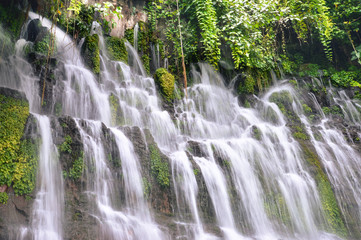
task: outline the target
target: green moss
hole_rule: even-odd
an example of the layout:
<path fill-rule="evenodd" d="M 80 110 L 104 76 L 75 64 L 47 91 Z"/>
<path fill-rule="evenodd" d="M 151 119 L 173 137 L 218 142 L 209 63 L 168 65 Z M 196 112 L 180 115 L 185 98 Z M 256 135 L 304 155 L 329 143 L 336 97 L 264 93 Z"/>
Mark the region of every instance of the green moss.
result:
<path fill-rule="evenodd" d="M 173 75 L 169 73 L 166 69 L 162 68 L 160 68 L 156 70 L 154 78 L 155 80 L 155 82 L 159 87 L 162 95 L 166 101 L 171 102 L 174 98 L 174 88 L 175 80 Z"/>
<path fill-rule="evenodd" d="M 343 237 L 347 236 L 347 231 L 345 227 L 343 218 L 333 191 L 330 183 L 327 177 L 322 168 L 319 160 L 316 154 L 311 151 L 306 145 L 306 144 L 301 142 L 301 146 L 306 159 L 309 164 L 313 167 L 315 174 L 315 178 L 320 195 L 322 205 L 326 219 L 328 224 L 327 228 L 331 231 L 338 235 Z"/>
<path fill-rule="evenodd" d="M 252 128 L 252 134 L 255 139 L 260 140 L 261 140 L 262 134 L 258 127 L 254 126 Z"/>
<path fill-rule="evenodd" d="M 287 205 L 284 198 L 281 193 L 275 193 L 271 192 L 266 195 L 264 202 L 265 211 L 269 218 L 273 219 L 289 227 L 291 227 L 292 222 L 289 214 Z"/>
<path fill-rule="evenodd" d="M 73 166 L 69 169 L 69 173 L 68 175 L 71 179 L 76 180 L 81 178 L 84 167 L 83 154 L 83 152 L 80 157 L 73 162 Z"/>
<path fill-rule="evenodd" d="M 149 147 L 150 152 L 151 168 L 152 175 L 157 179 L 158 184 L 162 187 L 169 187 L 170 185 L 169 172 L 168 162 L 163 160 L 160 155 L 159 151 L 155 146 L 151 145 Z"/>
<path fill-rule="evenodd" d="M 69 153 L 69 154 L 72 153 L 71 145 L 72 141 L 72 138 L 68 135 L 66 135 L 64 139 L 64 141 L 59 147 L 60 152 Z"/>
<path fill-rule="evenodd" d="M 288 81 L 290 82 L 288 83 L 292 84 L 293 87 L 298 88 L 298 82 L 295 80 L 293 79 Z"/>
<path fill-rule="evenodd" d="M 305 133 L 301 132 L 295 132 L 291 135 L 293 135 L 293 137 L 299 140 L 308 140 L 309 138 Z"/>
<path fill-rule="evenodd" d="M 115 37 L 108 37 L 106 40 L 106 45 L 109 56 L 111 60 L 126 62 L 127 64 L 128 60 L 128 54 L 125 46 L 124 39 L 120 39 Z"/>
<path fill-rule="evenodd" d="M 95 74 L 99 74 L 100 72 L 100 66 L 99 37 L 97 34 L 92 34 L 94 35 L 88 36 L 86 37 L 83 45 L 82 50 L 84 57 L 85 61 Z"/>
<path fill-rule="evenodd" d="M 54 105 L 55 111 L 55 115 L 59 117 L 60 115 L 61 117 L 62 111 L 62 107 L 61 103 L 55 103 L 55 107 Z"/>
<path fill-rule="evenodd" d="M 7 204 L 8 198 L 8 196 L 6 192 L 0 192 L 0 204 Z"/>
<path fill-rule="evenodd" d="M 112 94 L 109 96 L 109 100 L 111 112 L 111 121 L 112 125 L 122 125 L 124 124 L 124 120 L 121 116 L 121 111 L 118 98 Z"/>
<path fill-rule="evenodd" d="M 151 191 L 151 187 L 152 187 L 150 182 L 146 179 L 148 178 L 143 177 L 142 179 L 143 187 L 143 192 L 145 199 L 148 199 Z"/>
<path fill-rule="evenodd" d="M 251 105 L 248 100 L 245 100 L 244 105 L 245 108 L 251 108 Z"/>

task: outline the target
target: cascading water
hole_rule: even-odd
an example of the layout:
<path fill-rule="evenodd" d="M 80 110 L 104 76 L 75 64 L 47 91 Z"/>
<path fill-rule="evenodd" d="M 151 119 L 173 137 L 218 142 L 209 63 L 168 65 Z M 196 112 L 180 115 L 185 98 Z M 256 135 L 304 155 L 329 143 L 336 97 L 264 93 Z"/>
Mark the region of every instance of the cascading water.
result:
<path fill-rule="evenodd" d="M 86 161 L 88 166 L 94 166 L 94 173 L 91 172 L 87 173 L 90 182 L 89 185 L 94 187 L 88 190 L 95 199 L 99 212 L 98 221 L 100 225 L 100 230 L 99 239 L 164 239 L 163 234 L 156 225 L 152 223 L 151 217 L 143 196 L 143 192 L 140 173 L 139 172 L 138 162 L 131 143 L 119 129 L 111 129 L 117 144 L 122 165 L 122 175 L 124 179 L 124 188 L 126 199 L 126 203 L 123 211 L 115 209 L 114 199 L 117 199 L 116 189 L 120 187 L 114 185 L 115 180 L 113 174 L 107 164 L 107 160 L 106 153 L 103 146 L 101 137 L 102 131 L 102 123 L 98 121 L 80 122 L 78 119 L 77 125 L 80 130 L 83 141 Z M 90 133 L 88 133 L 83 129 L 89 129 Z"/>
<path fill-rule="evenodd" d="M 340 202 L 347 203 L 339 205 L 344 215 L 354 216 L 357 223 L 361 223 L 361 187 L 360 183 L 361 175 L 356 169 L 361 169 L 361 158 L 358 152 L 347 143 L 343 134 L 338 130 L 330 127 L 329 123 L 330 119 L 327 118 L 323 112 L 321 113 L 322 118 L 320 123 L 316 125 L 317 129 L 316 132 L 312 130 L 312 126 L 302 112 L 298 112 L 314 145 L 318 155 L 322 161 L 326 169 L 326 172 L 336 192 L 336 196 Z M 348 121 L 359 128 L 360 122 L 354 120 L 359 117 L 359 113 L 355 111 L 358 103 L 353 103 L 347 96 L 343 90 L 337 94 L 339 94 L 340 98 L 335 98 L 334 101 L 342 106 L 342 110 Z M 319 107 L 317 100 L 313 95 L 312 99 L 315 106 L 321 111 L 323 110 Z M 346 224 L 350 224 L 346 218 Z M 353 206 L 351 211 L 350 206 Z"/>
<path fill-rule="evenodd" d="M 42 240 L 46 240 L 51 239 L 58 240 L 62 239 L 63 232 L 62 225 L 64 200 L 63 183 L 61 172 L 58 160 L 56 147 L 53 143 L 51 133 L 50 121 L 48 117 L 34 114 L 35 118 L 37 119 L 40 131 L 41 141 L 39 167 L 37 180 L 39 187 L 33 207 L 32 220 L 31 227 L 28 229 L 23 229 L 20 239 L 28 239 L 28 236 L 31 236 L 31 239 Z"/>
<path fill-rule="evenodd" d="M 199 64 L 200 71 L 193 70 L 194 85 L 188 89 L 188 99 L 183 99 L 176 107 L 175 121 L 162 107 L 153 79 L 147 76 L 135 49 L 128 42 L 129 65 L 108 59 L 105 46 L 101 43 L 101 72 L 98 79 L 85 67 L 79 49 L 65 33 L 58 28 L 52 26 L 49 20 L 41 18 L 42 25 L 54 30 L 57 46 L 57 59 L 61 62 L 57 70 L 61 72 L 59 79 L 54 87 L 53 98 L 62 105 L 62 113 L 74 117 L 79 130 L 84 148 L 84 157 L 86 165 L 87 193 L 96 206 L 90 213 L 97 219 L 99 229 L 97 239 L 168 239 L 167 227 L 157 225 L 145 198 L 141 167 L 131 142 L 116 126 L 129 125 L 149 129 L 159 147 L 171 160 L 172 177 L 178 211 L 174 219 L 179 230 L 174 238 L 185 239 L 275 239 L 339 239 L 335 235 L 328 233 L 329 228 L 319 190 L 299 144 L 293 137 L 284 114 L 272 100 L 274 94 L 288 92 L 294 101 L 290 104 L 302 121 L 331 182 L 339 202 L 353 203 L 352 207 L 340 204 L 341 211 L 345 214 L 361 216 L 361 187 L 359 182 L 360 156 L 344 139 L 341 133 L 327 124 L 328 119 L 320 113 L 323 119 L 317 127 L 322 140 L 317 140 L 312 124 L 304 117 L 297 95 L 291 86 L 279 82 L 260 98 L 254 108 L 246 108 L 239 106 L 237 98 L 224 84 L 224 80 L 207 65 Z M 35 114 L 41 131 L 42 145 L 40 154 L 39 191 L 36 198 L 30 227 L 23 231 L 22 236 L 29 234 L 35 239 L 62 239 L 63 188 L 60 169 L 56 162 L 56 151 L 52 142 L 50 123 L 47 117 Z M 24 91 L 30 103 L 32 112 L 41 112 L 40 95 L 36 87 L 40 79 L 26 73 L 31 72 L 31 65 L 22 58 L 23 50 L 27 43 L 23 39 L 18 41 L 16 55 L 8 58 L 7 63 L 0 63 L 1 85 Z M 358 105 L 350 101 L 345 93 L 340 92 L 334 101 L 339 104 L 351 123 L 359 124 L 360 115 L 357 110 Z M 109 135 L 113 138 L 121 163 L 121 171 L 110 168 L 104 141 L 104 127 L 109 129 Z M 209 207 L 214 216 L 206 220 L 200 201 L 200 180 L 205 182 L 204 188 L 209 199 Z M 122 187 L 115 184 L 120 175 L 122 180 Z M 100 42 L 104 43 L 103 37 L 94 27 L 94 32 L 99 34 Z M 35 13 L 29 13 L 30 18 L 40 18 Z M 200 152 L 196 153 L 191 142 L 197 146 Z M 322 110 L 315 100 L 316 109 Z M 119 199 L 122 191 L 125 199 Z M 8 70 L 6 64 L 13 65 Z"/>
<path fill-rule="evenodd" d="M 139 25 L 137 22 L 134 27 L 134 40 L 133 45 L 134 49 L 136 49 L 137 51 L 138 47 L 138 37 Z"/>

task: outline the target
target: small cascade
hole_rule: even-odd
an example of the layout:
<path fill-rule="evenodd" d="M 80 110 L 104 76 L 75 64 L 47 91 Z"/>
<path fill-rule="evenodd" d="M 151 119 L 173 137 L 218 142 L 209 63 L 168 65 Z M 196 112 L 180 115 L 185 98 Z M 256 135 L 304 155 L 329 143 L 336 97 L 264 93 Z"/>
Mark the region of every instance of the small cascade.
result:
<path fill-rule="evenodd" d="M 227 191 L 226 181 L 224 176 L 220 168 L 213 162 L 206 160 L 208 159 L 198 157 L 194 157 L 194 159 L 200 168 L 205 181 L 207 186 L 208 191 L 214 207 L 218 223 L 220 227 L 224 232 L 226 239 L 232 239 L 232 236 L 237 236 L 232 232 L 235 232 L 235 226 L 232 212 L 231 210 L 229 197 Z M 232 235 L 228 236 L 231 231 Z"/>
<path fill-rule="evenodd" d="M 94 197 L 96 203 L 99 211 L 98 220 L 100 227 L 99 234 L 99 238 L 112 240 L 119 239 L 165 239 L 162 232 L 158 228 L 152 221 L 144 199 L 140 173 L 137 160 L 131 143 L 120 130 L 112 129 L 118 149 L 122 167 L 122 175 L 124 183 L 125 198 L 126 202 L 124 207 L 123 204 L 117 204 L 117 190 L 120 186 L 114 185 L 115 177 L 108 165 L 108 161 L 102 141 L 102 123 L 97 121 L 88 121 L 86 122 L 77 120 L 78 127 L 82 136 L 87 164 L 89 166 L 94 166 L 94 172 L 87 172 L 89 184 L 92 188 L 87 190 L 91 192 L 91 197 Z"/>
<path fill-rule="evenodd" d="M 341 211 L 346 215 L 353 216 L 357 223 L 361 223 L 361 187 L 360 183 L 361 175 L 356 169 L 361 169 L 361 158 L 358 152 L 347 143 L 344 136 L 341 131 L 330 127 L 329 122 L 330 121 L 324 114 L 320 123 L 315 126 L 318 130 L 313 132 L 312 126 L 305 117 L 302 117 L 302 113 L 299 113 L 314 146 L 318 155 L 326 169 L 326 172 L 335 190 L 338 201 L 345 204 L 340 204 Z M 343 113 L 351 116 L 355 106 L 348 98 L 342 90 L 340 93 L 340 99 L 335 99 L 335 102 L 343 106 Z M 312 98 L 316 106 L 319 105 L 316 98 Z M 352 123 L 355 118 L 345 118 Z M 360 123 L 356 121 L 354 124 L 358 127 Z M 352 210 L 348 207 L 352 205 L 353 206 Z"/>
<path fill-rule="evenodd" d="M 138 38 L 139 26 L 138 22 L 137 22 L 134 27 L 134 33 L 133 37 L 134 39 L 133 46 L 135 50 L 138 50 Z"/>
<path fill-rule="evenodd" d="M 150 46 L 152 58 L 153 69 L 155 70 L 161 67 L 160 64 L 160 56 L 159 47 L 159 43 L 154 44 L 156 45 L 152 44 Z"/>
<path fill-rule="evenodd" d="M 140 59 L 137 53 L 137 51 L 129 42 L 125 42 L 125 45 L 127 49 L 128 55 L 128 61 L 134 72 L 144 77 L 147 75 Z"/>
<path fill-rule="evenodd" d="M 62 230 L 63 209 L 64 203 L 63 182 L 61 174 L 62 172 L 59 165 L 56 147 L 53 143 L 51 133 L 50 121 L 48 117 L 35 114 L 34 115 L 38 122 L 42 142 L 40 149 L 40 157 L 38 169 L 38 180 L 37 180 L 39 187 L 34 203 L 33 208 L 31 227 L 30 229 L 22 230 L 21 239 L 28 239 L 23 237 L 30 235 L 32 240 L 46 240 L 50 239 L 59 240 L 63 239 L 62 236 L 63 228 Z"/>
<path fill-rule="evenodd" d="M 191 217 L 195 224 L 183 223 L 186 227 L 186 233 L 187 239 L 199 239 L 203 240 L 210 239 L 217 239 L 216 237 L 204 232 L 203 226 L 199 214 L 197 204 L 197 200 L 198 188 L 197 183 L 193 169 L 189 160 L 185 152 L 182 151 L 172 153 L 171 157 L 172 161 L 172 174 L 175 190 L 177 200 L 177 204 L 178 208 L 182 209 L 186 208 L 190 209 Z M 178 212 L 183 221 L 187 220 L 183 212 Z"/>
<path fill-rule="evenodd" d="M 337 94 L 339 96 L 333 96 L 334 100 L 338 106 L 340 106 L 344 116 L 348 122 L 352 123 L 355 126 L 359 126 L 357 127 L 361 128 L 361 115 L 360 111 L 361 107 L 358 103 L 354 102 L 349 98 L 344 90 L 340 91 L 338 91 Z"/>

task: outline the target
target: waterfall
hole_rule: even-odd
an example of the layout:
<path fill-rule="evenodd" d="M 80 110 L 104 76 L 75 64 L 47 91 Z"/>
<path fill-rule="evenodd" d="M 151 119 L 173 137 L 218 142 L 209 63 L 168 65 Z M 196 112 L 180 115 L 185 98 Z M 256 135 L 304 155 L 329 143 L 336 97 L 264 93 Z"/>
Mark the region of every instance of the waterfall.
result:
<path fill-rule="evenodd" d="M 315 95 L 305 96 L 312 102 L 321 119 L 317 122 L 309 121 L 302 109 L 303 97 L 286 81 L 277 80 L 273 73 L 274 86 L 256 98 L 254 105 L 249 108 L 241 106 L 236 95 L 225 84 L 225 80 L 208 65 L 202 64 L 192 69 L 193 84 L 188 88 L 188 97 L 175 102 L 174 117 L 162 108 L 162 102 L 153 78 L 148 76 L 136 51 L 138 28 L 134 30 L 134 47 L 126 43 L 130 63 L 108 60 L 104 38 L 94 22 L 92 32 L 99 35 L 101 54 L 101 73 L 95 76 L 83 62 L 79 48 L 66 33 L 51 24 L 49 20 L 31 12 L 28 16 L 32 19 L 40 18 L 42 25 L 51 29 L 56 38 L 57 52 L 54 57 L 58 62 L 55 73 L 56 77 L 51 98 L 62 107 L 62 114 L 74 119 L 84 150 L 84 179 L 79 190 L 86 194 L 91 206 L 87 211 L 96 220 L 97 235 L 93 239 L 161 239 L 268 239 L 332 239 L 349 238 L 331 228 L 333 223 L 328 220 L 322 194 L 315 171 L 324 171 L 331 184 L 329 189 L 336 197 L 347 228 L 361 223 L 360 153 L 346 140 L 342 133 L 323 112 Z M 29 226 L 20 230 L 21 240 L 30 237 L 39 240 L 64 238 L 64 188 L 57 153 L 52 136 L 55 128 L 47 116 L 41 115 L 42 109 L 39 88 L 40 77 L 33 73 L 32 65 L 24 59 L 24 49 L 30 43 L 21 38 L 15 45 L 15 55 L 0 61 L 0 85 L 25 92 L 31 111 L 37 120 L 42 140 L 40 154 L 37 191 Z M 155 209 L 153 202 L 145 197 L 143 178 L 154 173 L 142 165 L 135 148 L 137 141 L 132 142 L 121 126 L 135 126 L 145 132 L 148 128 L 151 138 L 170 162 L 170 186 L 166 193 L 170 195 L 174 192 L 174 211 L 165 214 Z M 285 93 L 287 98 L 288 111 L 296 114 L 310 139 L 321 165 L 317 170 L 308 160 L 302 143 L 296 139 L 288 122 L 287 112 L 274 102 L 274 96 Z M 331 89 L 332 101 L 341 108 L 347 122 L 359 128 L 360 122 L 359 103 L 352 101 L 345 92 Z M 152 47 L 154 67 L 160 67 L 159 45 Z M 110 157 L 119 157 L 119 166 L 113 166 Z M 146 143 L 140 147 L 143 152 L 149 151 Z M 312 83 L 319 86 L 323 83 L 314 78 Z"/>
<path fill-rule="evenodd" d="M 111 129 L 117 144 L 122 166 L 122 175 L 124 178 L 124 184 L 126 199 L 126 205 L 124 210 L 114 208 L 117 191 L 115 190 L 120 187 L 114 185 L 115 180 L 114 175 L 108 166 L 106 154 L 101 138 L 102 130 L 102 123 L 98 121 L 79 122 L 77 119 L 77 125 L 80 130 L 84 146 L 86 160 L 88 166 L 94 166 L 94 173 L 90 172 L 88 173 L 91 189 L 88 189 L 94 197 L 99 211 L 98 219 L 100 226 L 100 239 L 164 239 L 163 234 L 154 223 L 152 223 L 151 217 L 143 197 L 143 192 L 140 173 L 137 160 L 131 143 L 120 130 L 115 129 Z M 85 129 L 90 130 L 89 134 Z"/>
<path fill-rule="evenodd" d="M 137 22 L 134 27 L 134 37 L 133 35 L 134 39 L 133 46 L 135 50 L 138 50 L 138 36 L 139 26 L 138 22 Z"/>
<path fill-rule="evenodd" d="M 35 118 L 37 119 L 40 131 L 41 139 L 39 166 L 37 180 L 39 187 L 34 201 L 31 227 L 28 229 L 23 229 L 21 235 L 21 239 L 28 239 L 23 237 L 28 235 L 32 235 L 32 239 L 41 240 L 53 239 L 56 240 L 61 240 L 63 233 L 62 225 L 64 200 L 62 173 L 59 165 L 56 147 L 52 140 L 50 121 L 48 117 L 34 114 Z"/>

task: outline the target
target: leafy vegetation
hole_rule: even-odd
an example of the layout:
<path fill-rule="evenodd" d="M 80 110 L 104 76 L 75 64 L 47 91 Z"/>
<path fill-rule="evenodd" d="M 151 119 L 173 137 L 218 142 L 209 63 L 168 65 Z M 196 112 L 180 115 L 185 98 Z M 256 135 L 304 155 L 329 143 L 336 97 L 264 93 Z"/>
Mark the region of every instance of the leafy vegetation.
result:
<path fill-rule="evenodd" d="M 69 153 L 69 154 L 72 153 L 71 145 L 72 143 L 72 138 L 68 135 L 66 135 L 64 139 L 64 141 L 60 146 L 59 148 L 60 152 Z"/>
<path fill-rule="evenodd" d="M 0 204 L 7 204 L 8 198 L 8 196 L 6 192 L 0 192 Z"/>
<path fill-rule="evenodd" d="M 160 155 L 159 151 L 155 146 L 151 145 L 149 147 L 150 153 L 151 167 L 151 171 L 153 175 L 156 179 L 159 185 L 164 188 L 170 186 L 170 182 L 169 171 L 168 162 L 162 159 Z"/>
<path fill-rule="evenodd" d="M 0 105 L 1 103 L 0 113 L 0 185 L 13 186 L 16 195 L 22 195 L 31 193 L 35 186 L 35 179 L 37 164 L 37 149 L 35 145 L 28 140 L 22 139 L 25 125 L 29 114 L 29 108 L 28 103 L 24 100 L 19 99 L 2 95 L 0 95 Z"/>
<path fill-rule="evenodd" d="M 76 180 L 81 178 L 84 167 L 83 154 L 82 152 L 82 156 L 77 159 L 73 162 L 73 166 L 69 169 L 69 175 L 68 175 L 70 179 Z"/>
<path fill-rule="evenodd" d="M 128 62 L 128 56 L 124 41 L 124 39 L 120 39 L 115 37 L 108 37 L 106 40 L 106 45 L 109 56 L 112 60 L 127 62 Z"/>

